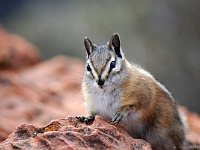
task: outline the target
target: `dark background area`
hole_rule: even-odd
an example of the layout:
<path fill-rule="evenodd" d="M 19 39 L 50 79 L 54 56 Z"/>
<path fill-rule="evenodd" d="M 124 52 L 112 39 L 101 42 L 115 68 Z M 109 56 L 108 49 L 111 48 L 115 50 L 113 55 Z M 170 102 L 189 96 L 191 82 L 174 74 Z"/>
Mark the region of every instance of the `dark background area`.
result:
<path fill-rule="evenodd" d="M 83 1 L 79 0 L 75 1 L 69 0 L 8 0 L 4 1 L 0 0 L 0 24 L 10 32 L 20 35 L 34 44 L 39 48 L 43 59 L 46 59 L 61 54 L 82 58 L 84 61 L 85 53 L 83 46 L 83 38 L 86 36 L 90 38 L 93 43 L 104 44 L 109 40 L 113 33 L 119 33 L 121 38 L 121 42 L 123 50 L 128 60 L 138 64 L 150 72 L 162 83 L 166 86 L 173 95 L 178 103 L 187 107 L 191 110 L 200 113 L 200 59 L 200 0 L 151 0 L 153 1 L 137 0 L 133 1 L 129 0 L 92 1 L 88 0 Z"/>

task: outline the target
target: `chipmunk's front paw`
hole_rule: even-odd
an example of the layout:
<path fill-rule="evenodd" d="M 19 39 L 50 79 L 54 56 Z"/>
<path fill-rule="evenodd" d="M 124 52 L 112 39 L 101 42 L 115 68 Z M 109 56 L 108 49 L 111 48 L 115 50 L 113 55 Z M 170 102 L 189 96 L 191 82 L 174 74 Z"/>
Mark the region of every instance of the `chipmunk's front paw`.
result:
<path fill-rule="evenodd" d="M 95 117 L 93 116 L 86 116 L 88 117 L 82 116 L 76 116 L 77 119 L 79 119 L 79 121 L 87 123 L 91 122 L 95 120 Z"/>
<path fill-rule="evenodd" d="M 112 118 L 111 124 L 116 125 L 120 124 L 119 123 L 122 119 L 124 115 L 119 111 L 118 110 Z"/>
<path fill-rule="evenodd" d="M 120 108 L 118 110 L 114 115 L 112 118 L 111 124 L 116 125 L 118 125 L 120 121 L 121 121 L 125 114 L 126 116 L 127 112 L 128 112 L 133 109 L 134 109 L 134 106 L 132 105 L 125 105 Z"/>

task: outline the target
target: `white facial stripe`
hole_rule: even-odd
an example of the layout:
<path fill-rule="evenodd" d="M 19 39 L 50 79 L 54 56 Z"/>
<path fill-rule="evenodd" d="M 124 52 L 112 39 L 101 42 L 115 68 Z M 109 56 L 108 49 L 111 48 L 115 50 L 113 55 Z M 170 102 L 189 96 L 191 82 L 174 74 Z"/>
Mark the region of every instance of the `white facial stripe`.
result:
<path fill-rule="evenodd" d="M 88 59 L 87 64 L 89 64 L 93 75 L 95 78 L 96 79 L 98 79 L 98 75 L 93 67 L 93 64 L 92 66 L 90 59 L 89 61 Z M 91 72 L 87 71 L 87 75 L 91 74 L 89 73 Z"/>
<path fill-rule="evenodd" d="M 116 62 L 116 66 L 117 67 L 113 68 L 114 69 L 112 70 L 116 72 L 120 70 L 121 66 L 121 59 L 119 58 L 117 58 Z"/>
<path fill-rule="evenodd" d="M 116 72 L 120 70 L 121 64 L 120 62 L 122 61 L 118 58 L 115 60 L 115 59 L 113 56 L 107 64 L 105 69 L 102 74 L 102 78 L 105 79 L 105 78 L 108 74 L 110 70 L 110 64 L 112 61 L 116 61 L 116 67 L 111 70 L 114 72 Z"/>

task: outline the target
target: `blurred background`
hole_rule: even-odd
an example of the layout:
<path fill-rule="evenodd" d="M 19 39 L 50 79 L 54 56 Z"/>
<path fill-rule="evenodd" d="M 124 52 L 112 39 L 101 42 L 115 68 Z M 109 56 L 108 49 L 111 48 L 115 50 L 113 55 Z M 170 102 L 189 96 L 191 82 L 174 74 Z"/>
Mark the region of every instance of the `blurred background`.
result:
<path fill-rule="evenodd" d="M 175 98 L 178 103 L 187 107 L 191 110 L 200 113 L 200 23 L 200 0 L 153 0 L 149 1 L 145 0 L 108 0 L 94 1 L 88 0 L 41 0 L 8 0 L 4 1 L 0 0 L 0 24 L 10 32 L 20 35 L 37 46 L 40 50 L 41 55 L 44 60 L 61 54 L 85 59 L 85 51 L 83 45 L 83 38 L 86 36 L 90 38 L 93 43 L 100 44 L 104 44 L 109 40 L 113 33 L 119 33 L 123 50 L 128 60 L 141 66 L 150 72 L 162 83 L 168 88 Z"/>

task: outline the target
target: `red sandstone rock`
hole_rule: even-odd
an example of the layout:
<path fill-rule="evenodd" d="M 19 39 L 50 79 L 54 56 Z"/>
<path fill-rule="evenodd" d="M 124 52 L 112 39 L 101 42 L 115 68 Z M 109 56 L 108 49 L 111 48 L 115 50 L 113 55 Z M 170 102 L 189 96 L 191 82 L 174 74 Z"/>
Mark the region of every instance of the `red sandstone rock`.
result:
<path fill-rule="evenodd" d="M 14 69 L 23 68 L 34 64 L 38 62 L 39 61 L 39 57 L 38 52 L 36 47 L 22 38 L 18 36 L 11 34 L 7 32 L 2 28 L 0 26 L 0 69 L 6 69 L 4 68 Z"/>
<path fill-rule="evenodd" d="M 28 124 L 24 124 L 20 126 L 10 135 L 9 135 L 8 139 L 0 144 L 0 149 L 41 149 L 45 150 L 56 149 L 98 149 L 116 149 L 123 150 L 121 149 L 143 150 L 151 150 L 151 146 L 148 143 L 141 139 L 134 139 L 130 137 L 127 133 L 124 128 L 118 126 L 118 127 L 112 125 L 108 123 L 97 117 L 95 121 L 90 125 L 85 124 L 80 122 L 76 118 L 68 117 L 70 118 L 56 120 L 51 122 L 50 124 L 44 127 L 40 128 Z"/>
<path fill-rule="evenodd" d="M 182 107 L 179 107 L 179 108 L 182 113 L 186 118 L 186 119 L 188 126 L 188 132 L 186 137 L 187 141 L 189 141 L 191 143 L 199 145 L 199 150 L 200 148 L 200 116 L 194 113 L 189 112 L 186 108 Z"/>
<path fill-rule="evenodd" d="M 57 119 L 62 117 L 79 115 L 84 113 L 82 102 L 82 96 L 80 90 L 80 86 L 82 78 L 83 67 L 83 63 L 81 61 L 74 59 L 60 56 L 47 61 L 42 62 L 30 68 L 23 70 L 19 72 L 4 71 L 0 71 L 0 137 L 0 141 L 5 140 L 9 134 L 13 131 L 13 129 L 23 123 L 30 123 L 39 126 L 43 126 L 50 122 L 53 119 Z"/>

